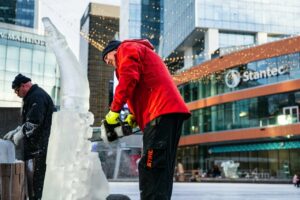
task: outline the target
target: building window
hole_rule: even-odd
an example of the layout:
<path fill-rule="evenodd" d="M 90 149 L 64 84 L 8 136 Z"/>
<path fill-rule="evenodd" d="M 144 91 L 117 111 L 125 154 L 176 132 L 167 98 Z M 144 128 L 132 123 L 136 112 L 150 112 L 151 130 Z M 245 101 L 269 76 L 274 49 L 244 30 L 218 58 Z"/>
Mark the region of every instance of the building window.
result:
<path fill-rule="evenodd" d="M 245 128 L 259 127 L 264 126 L 275 126 L 287 124 L 298 123 L 299 119 L 300 91 L 292 92 L 273 95 L 257 97 L 258 98 L 247 99 L 218 105 L 204 108 L 192 111 L 192 118 L 185 123 L 184 128 L 184 135 L 206 133 L 214 131 L 221 131 Z M 285 111 L 290 109 L 290 113 Z M 298 112 L 292 112 L 293 109 Z"/>
<path fill-rule="evenodd" d="M 219 37 L 219 46 L 220 48 L 224 47 L 237 46 L 250 45 L 255 43 L 255 37 L 253 34 L 243 33 L 234 33 L 220 32 Z"/>

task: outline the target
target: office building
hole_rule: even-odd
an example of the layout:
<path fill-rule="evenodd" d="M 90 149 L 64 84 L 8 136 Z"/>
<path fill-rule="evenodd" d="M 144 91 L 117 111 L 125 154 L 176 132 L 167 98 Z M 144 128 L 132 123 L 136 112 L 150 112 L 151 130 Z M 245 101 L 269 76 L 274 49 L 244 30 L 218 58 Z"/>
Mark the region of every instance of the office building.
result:
<path fill-rule="evenodd" d="M 32 28 L 36 28 L 38 27 L 37 23 L 38 23 L 37 18 L 38 12 L 39 0 L 0 0 L 0 22 L 5 23 L 7 23 Z"/>
<path fill-rule="evenodd" d="M 120 9 L 121 14 L 120 23 L 120 40 L 132 39 L 143 38 L 148 39 L 155 48 L 158 53 L 159 47 L 159 41 L 161 33 L 162 25 L 161 14 L 162 9 L 161 1 L 149 0 L 123 0 Z"/>
<path fill-rule="evenodd" d="M 102 120 L 109 110 L 109 106 L 113 96 L 113 78 L 114 68 L 105 64 L 102 60 L 102 51 L 109 41 L 115 38 L 119 31 L 119 20 L 120 10 L 118 6 L 105 5 L 103 4 L 90 3 L 87 8 L 81 20 L 81 29 L 80 50 L 80 61 L 87 70 L 88 78 L 90 86 L 90 110 L 94 115 L 95 119 L 94 126 L 100 126 Z"/>
<path fill-rule="evenodd" d="M 192 113 L 192 117 L 184 125 L 178 153 L 178 157 L 183 163 L 186 169 L 191 170 L 200 169 L 212 176 L 211 169 L 217 167 L 221 169 L 222 162 L 231 161 L 239 164 L 238 170 L 240 178 L 259 178 L 290 179 L 292 175 L 300 171 L 300 132 L 299 117 L 300 95 L 300 36 L 290 38 L 269 43 L 234 52 L 206 62 L 178 74 L 174 78 L 184 99 Z"/>
<path fill-rule="evenodd" d="M 156 49 L 156 51 L 158 51 L 160 35 L 161 35 L 162 20 L 161 19 L 161 11 L 163 8 L 160 1 L 154 0 L 141 0 L 141 38 L 147 38 Z"/>
<path fill-rule="evenodd" d="M 119 36 L 121 41 L 128 39 L 132 39 L 141 38 L 141 0 L 123 0 L 120 9 L 120 13 L 122 17 L 120 19 L 120 34 Z"/>
<path fill-rule="evenodd" d="M 163 17 L 162 50 L 161 55 L 166 61 L 171 71 L 174 72 L 180 69 L 184 70 L 210 59 L 212 55 L 219 49 L 224 47 L 256 45 L 261 44 L 283 38 L 300 32 L 300 25 L 298 22 L 300 15 L 300 2 L 292 0 L 283 1 L 279 0 L 270 1 L 268 0 L 257 1 L 251 0 L 238 1 L 232 0 L 225 1 L 219 0 L 182 0 L 163 0 Z"/>

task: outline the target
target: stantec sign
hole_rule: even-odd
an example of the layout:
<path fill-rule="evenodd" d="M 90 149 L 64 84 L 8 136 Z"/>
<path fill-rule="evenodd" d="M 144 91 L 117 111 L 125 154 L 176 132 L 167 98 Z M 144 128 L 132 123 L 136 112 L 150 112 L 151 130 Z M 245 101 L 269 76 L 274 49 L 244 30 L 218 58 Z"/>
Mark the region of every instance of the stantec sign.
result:
<path fill-rule="evenodd" d="M 289 71 L 289 67 L 284 65 L 283 66 L 275 67 L 267 67 L 266 70 L 254 71 L 247 70 L 242 73 L 241 74 L 238 70 L 232 69 L 234 70 L 229 70 L 225 75 L 225 81 L 226 85 L 230 88 L 233 88 L 237 86 L 241 81 L 245 82 L 254 80 L 258 80 L 263 78 L 267 78 L 279 75 L 282 75 L 288 72 Z"/>

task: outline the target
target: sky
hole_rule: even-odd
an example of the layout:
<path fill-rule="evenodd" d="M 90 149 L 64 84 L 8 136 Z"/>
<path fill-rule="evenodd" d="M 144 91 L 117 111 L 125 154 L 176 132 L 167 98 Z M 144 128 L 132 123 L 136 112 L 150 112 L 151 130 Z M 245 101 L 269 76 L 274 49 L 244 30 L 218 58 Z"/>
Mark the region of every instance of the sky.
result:
<path fill-rule="evenodd" d="M 53 23 L 66 38 L 69 46 L 77 57 L 77 59 L 79 55 L 80 25 L 80 20 L 89 3 L 90 2 L 95 3 L 99 3 L 111 5 L 120 5 L 121 0 L 62 0 L 39 0 L 39 29 L 43 31 L 43 25 L 41 21 L 42 17 L 49 17 Z"/>

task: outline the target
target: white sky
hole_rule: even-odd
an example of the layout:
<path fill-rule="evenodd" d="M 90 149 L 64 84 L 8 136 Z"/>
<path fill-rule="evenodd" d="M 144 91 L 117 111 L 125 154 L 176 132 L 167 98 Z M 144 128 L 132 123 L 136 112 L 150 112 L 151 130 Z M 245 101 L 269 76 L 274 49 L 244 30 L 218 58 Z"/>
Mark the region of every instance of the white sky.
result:
<path fill-rule="evenodd" d="M 39 24 L 39 28 L 43 29 L 43 25 L 41 21 L 41 17 L 49 17 L 53 23 L 66 38 L 68 43 L 74 53 L 78 58 L 79 52 L 79 45 L 80 33 L 79 35 L 80 27 L 80 20 L 83 14 L 87 7 L 89 2 L 106 4 L 113 5 L 120 5 L 121 0 L 38 0 L 40 9 Z"/>

